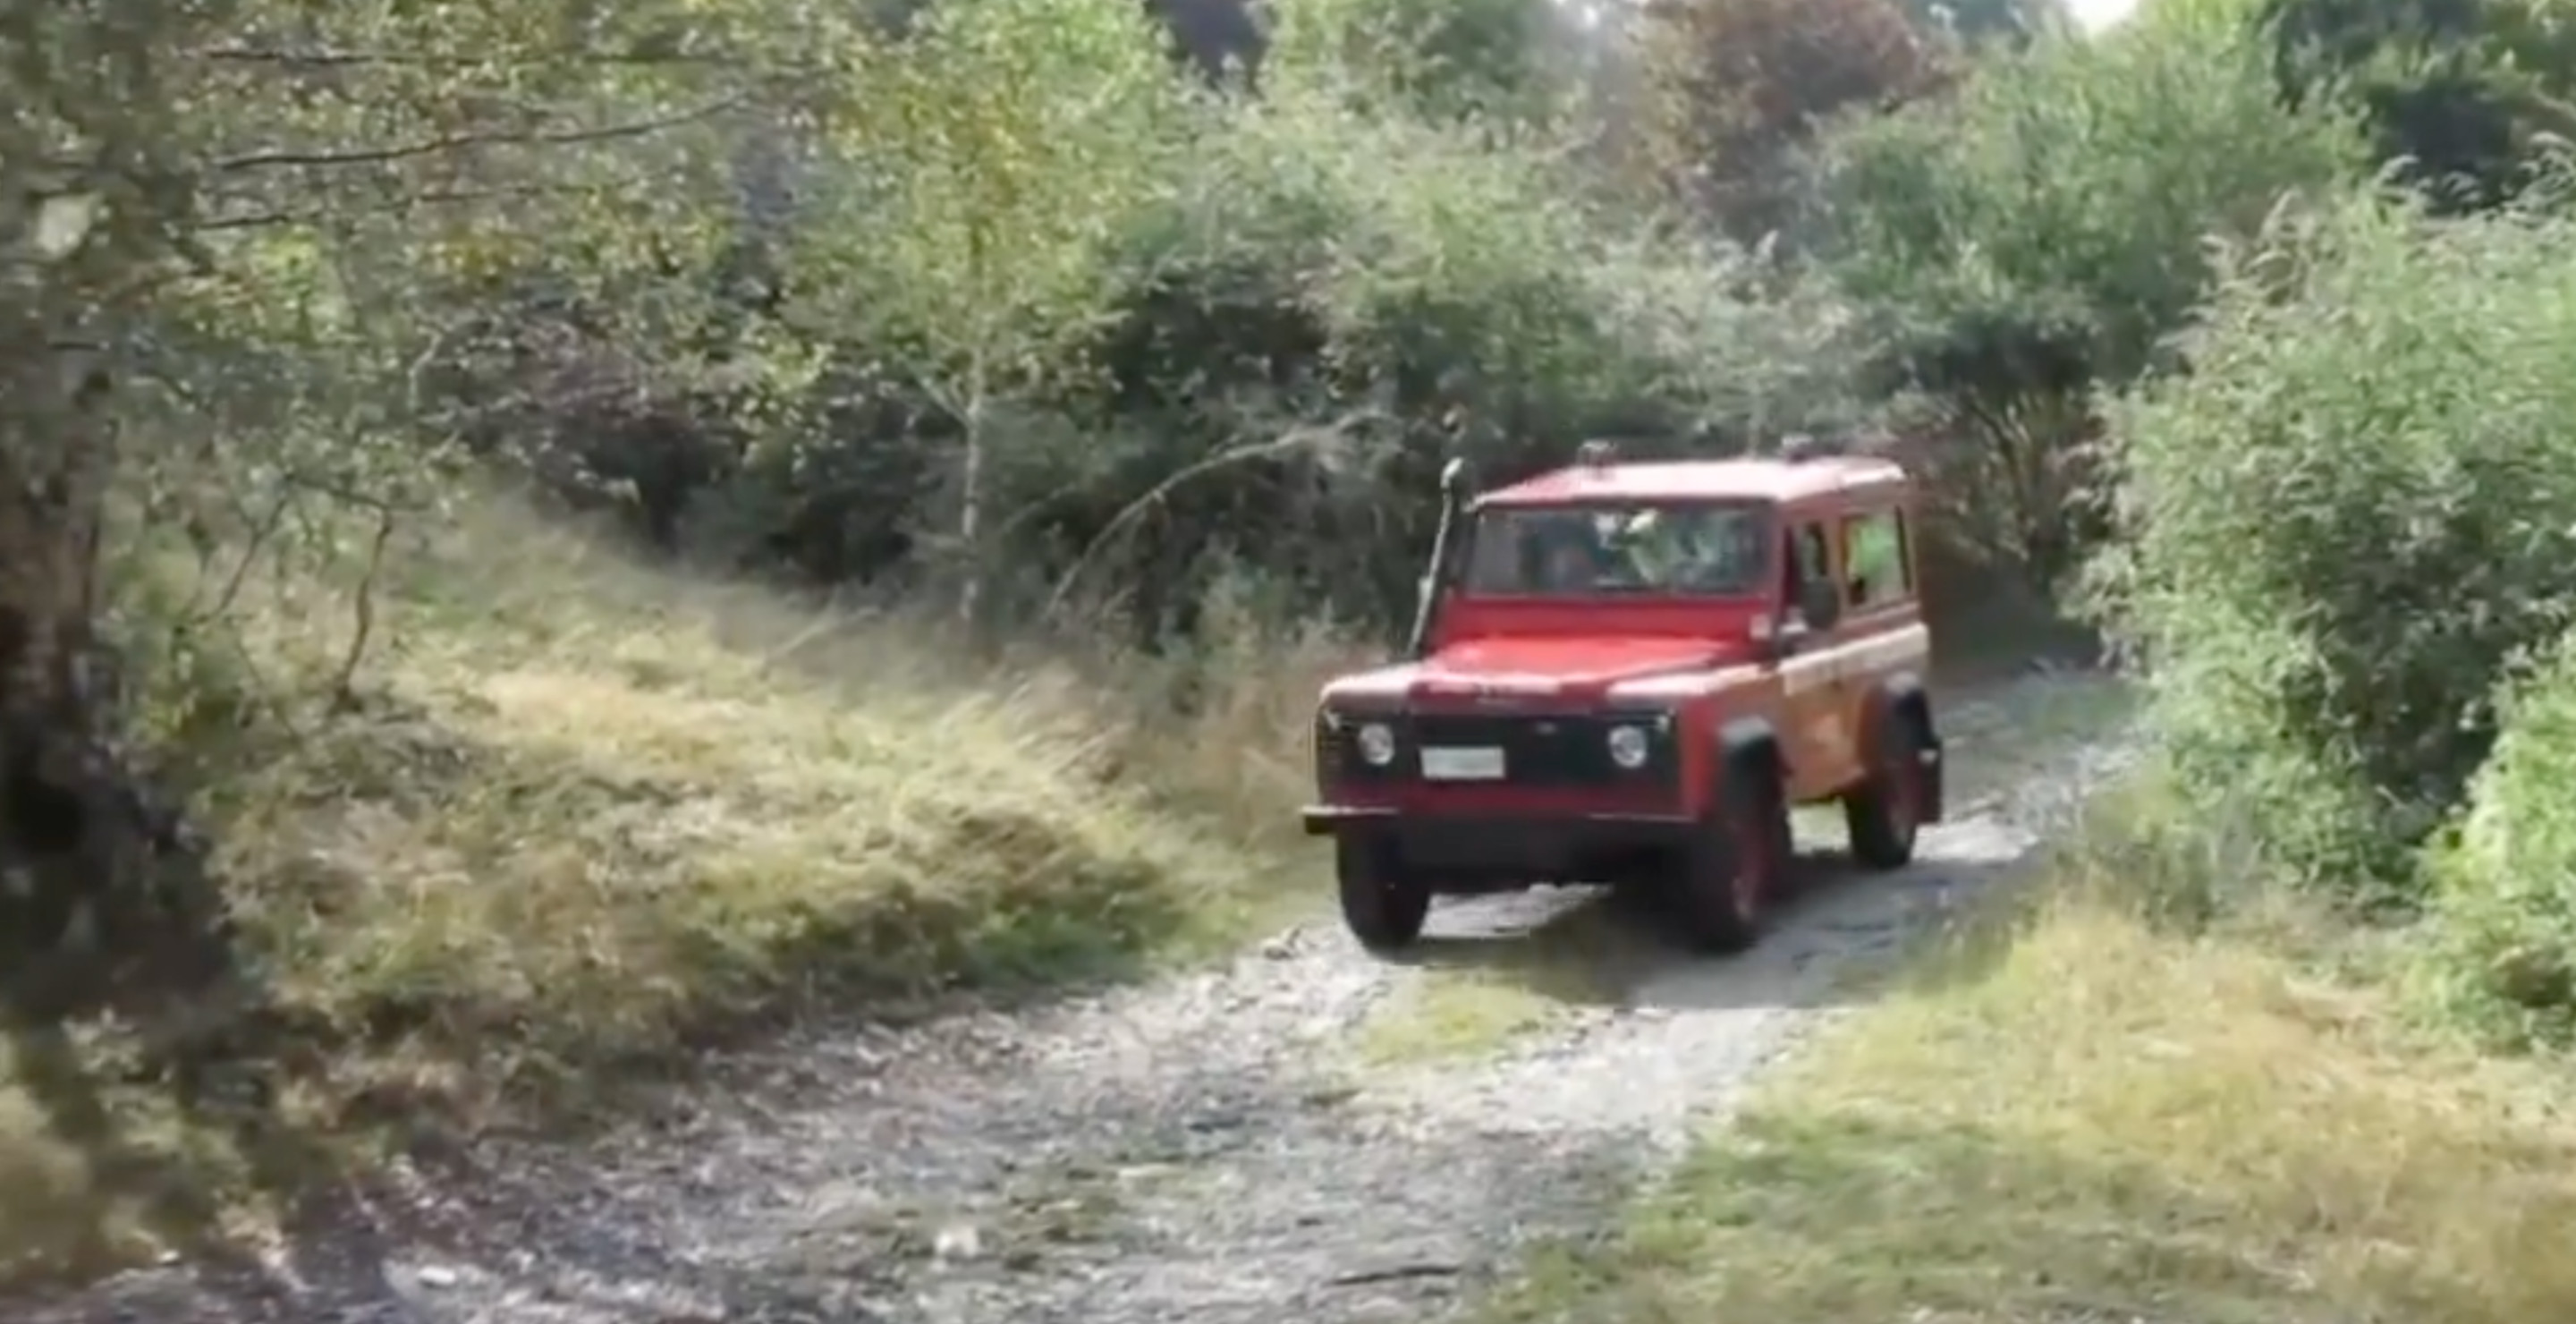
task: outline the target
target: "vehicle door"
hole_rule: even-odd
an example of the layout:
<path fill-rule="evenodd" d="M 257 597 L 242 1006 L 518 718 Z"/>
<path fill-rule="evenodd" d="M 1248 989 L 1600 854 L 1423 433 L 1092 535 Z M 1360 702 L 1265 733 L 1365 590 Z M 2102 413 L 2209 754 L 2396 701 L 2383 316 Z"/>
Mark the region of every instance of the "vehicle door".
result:
<path fill-rule="evenodd" d="M 1800 801 L 1824 795 L 1847 783 L 1857 770 L 1854 734 L 1848 727 L 1845 687 L 1839 682 L 1843 657 L 1844 607 L 1831 520 L 1802 513 L 1790 520 L 1784 566 L 1790 578 L 1784 587 L 1789 641 L 1779 666 L 1786 729 L 1783 738 L 1790 764 L 1791 795 Z"/>
<path fill-rule="evenodd" d="M 1845 664 L 1839 670 L 1838 684 L 1847 722 L 1855 731 L 1855 756 L 1865 758 L 1867 751 L 1857 748 L 1860 720 L 1873 691 L 1891 671 L 1916 659 L 1906 635 L 1921 621 L 1904 512 L 1892 503 L 1854 508 L 1840 517 L 1837 548 L 1843 587 Z"/>

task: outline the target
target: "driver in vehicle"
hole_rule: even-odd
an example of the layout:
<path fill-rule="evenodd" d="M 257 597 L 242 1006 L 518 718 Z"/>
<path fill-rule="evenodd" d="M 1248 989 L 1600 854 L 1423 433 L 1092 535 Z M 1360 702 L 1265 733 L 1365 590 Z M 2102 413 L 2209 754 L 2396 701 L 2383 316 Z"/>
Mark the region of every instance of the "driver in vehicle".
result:
<path fill-rule="evenodd" d="M 1553 542 L 1548 555 L 1544 584 L 1547 591 L 1563 593 L 1583 592 L 1595 587 L 1600 577 L 1594 558 L 1589 549 L 1573 538 L 1567 537 Z"/>

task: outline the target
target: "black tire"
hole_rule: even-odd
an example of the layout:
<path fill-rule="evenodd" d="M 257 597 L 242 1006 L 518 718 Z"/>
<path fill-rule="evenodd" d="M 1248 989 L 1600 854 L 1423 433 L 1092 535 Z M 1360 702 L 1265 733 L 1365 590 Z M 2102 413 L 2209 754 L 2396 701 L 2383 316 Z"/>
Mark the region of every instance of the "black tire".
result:
<path fill-rule="evenodd" d="M 1685 941 L 1695 949 L 1718 953 L 1742 952 L 1759 942 L 1773 905 L 1785 895 L 1791 836 L 1786 796 L 1767 764 L 1730 763 L 1718 805 L 1681 854 L 1672 881 L 1672 906 Z"/>
<path fill-rule="evenodd" d="M 1907 866 L 1914 858 L 1925 802 L 1923 751 L 1927 747 L 1919 720 L 1908 714 L 1897 714 L 1882 728 L 1884 735 L 1872 752 L 1870 771 L 1862 785 L 1843 798 L 1852 855 L 1861 865 L 1876 870 L 1891 870 Z"/>
<path fill-rule="evenodd" d="M 1432 892 L 1424 880 L 1405 871 L 1386 842 L 1362 834 L 1346 833 L 1336 840 L 1336 862 L 1339 899 L 1346 927 L 1367 951 L 1382 953 L 1397 951 L 1413 944 L 1421 935 L 1430 906 Z"/>

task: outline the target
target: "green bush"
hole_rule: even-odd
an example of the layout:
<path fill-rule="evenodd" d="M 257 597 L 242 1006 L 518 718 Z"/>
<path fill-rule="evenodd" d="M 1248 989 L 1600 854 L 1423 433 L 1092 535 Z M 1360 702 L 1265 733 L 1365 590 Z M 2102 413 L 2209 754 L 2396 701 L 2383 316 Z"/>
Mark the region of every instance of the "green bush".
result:
<path fill-rule="evenodd" d="M 1896 114 L 1855 120 L 1826 144 L 1822 193 L 1833 273 L 1857 297 L 1900 318 L 1898 351 L 1927 374 L 1957 338 L 1980 327 L 2006 323 L 2059 332 L 2070 357 L 2102 376 L 2122 380 L 2145 365 L 2157 340 L 2186 318 L 2203 289 L 2205 235 L 2250 233 L 2285 192 L 2337 186 L 2360 172 L 2362 147 L 2349 122 L 2279 107 L 2261 34 L 2213 20 L 2163 23 L 2093 38 L 2062 36 L 1989 58 L 1953 94 Z"/>
<path fill-rule="evenodd" d="M 2417 974 L 2434 1007 L 2498 1040 L 2511 1045 L 2576 1043 L 2576 804 L 2568 794 L 2576 784 L 2576 634 L 2562 639 L 2545 669 L 2507 696 L 2495 751 L 2473 780 L 2468 808 L 2453 832 L 2428 852 L 2433 889 L 2427 926 L 2432 941 L 2425 946 Z"/>
<path fill-rule="evenodd" d="M 2422 190 L 2436 209 L 2453 212 L 2487 209 L 2520 192 L 2552 138 L 2563 139 L 2576 119 L 2566 100 L 2576 85 L 2576 27 L 2558 0 L 2365 0 L 2258 0 L 2257 15 L 2278 50 L 2276 65 L 2285 95 L 2306 98 L 2335 97 L 2359 109 L 2392 176 Z"/>
<path fill-rule="evenodd" d="M 2203 808 L 2252 807 L 2273 859 L 2303 879 L 2407 883 L 2414 847 L 2455 808 L 2494 739 L 2496 688 L 2528 650 L 2551 641 L 2576 613 L 2576 470 L 2576 373 L 2576 228 L 2536 213 L 2436 224 L 2410 203 L 2359 194 L 2318 210 L 2283 210 L 2254 245 L 2222 256 L 2204 321 L 2181 345 L 2187 368 L 2155 378 L 2111 407 L 2122 547 L 2095 567 L 2109 618 L 2152 664 L 2156 721 Z"/>
<path fill-rule="evenodd" d="M 573 428 L 512 415 L 510 435 L 580 435 L 579 477 L 627 482 L 650 531 L 740 564 L 784 561 L 813 578 L 900 589 L 940 583 L 1002 625 L 1075 597 L 1110 596 L 1152 631 L 1180 627 L 1220 568 L 1283 581 L 1296 607 L 1386 623 L 1401 619 L 1436 501 L 1432 477 L 1449 454 L 1466 455 L 1496 478 L 1562 459 L 1584 435 L 1645 433 L 1709 449 L 1827 415 L 1844 400 L 1843 318 L 1730 246 L 1665 236 L 1590 199 L 1559 122 L 1541 102 L 1388 94 L 1409 50 L 1475 86 L 1541 85 L 1484 57 L 1526 50 L 1523 0 L 1483 0 L 1471 11 L 1422 6 L 1374 19 L 1341 0 L 1296 6 L 1256 97 L 1209 93 L 1165 65 L 1146 20 L 1119 0 L 1010 0 L 919 23 L 902 41 L 847 37 L 855 78 L 801 146 L 809 167 L 765 240 L 780 298 L 726 327 L 724 392 L 669 403 L 637 426 Z M 573 407 L 488 374 L 449 391 L 533 400 L 528 412 L 573 417 Z M 581 347 L 631 350 L 637 381 L 661 381 L 658 345 Z"/>
<path fill-rule="evenodd" d="M 2050 34 L 2024 50 L 1991 52 L 1950 96 L 1925 100 L 1898 114 L 1855 119 L 1821 145 L 1818 224 L 1825 267 L 1878 331 L 1884 384 L 1920 393 L 1930 416 L 1922 430 L 1938 439 L 1918 461 L 1943 504 L 1948 531 L 1968 548 L 2052 586 L 2073 566 L 2091 533 L 2080 508 L 2091 479 L 2089 393 L 2134 378 L 2202 296 L 2208 236 L 2250 234 L 2285 193 L 2338 189 L 2361 170 L 2360 135 L 2334 114 L 2293 112 L 2278 103 L 2261 34 L 2219 14 L 2172 14 L 2097 37 Z"/>
<path fill-rule="evenodd" d="M 1562 461 L 1581 437 L 1618 432 L 1713 449 L 1737 445 L 1750 429 L 1814 423 L 1847 399 L 1842 319 L 1809 291 L 1779 287 L 1733 246 L 1664 237 L 1587 199 L 1545 130 L 1493 120 L 1454 121 L 1384 113 L 1328 84 L 1277 80 L 1256 104 L 1202 104 L 1161 204 L 1119 230 L 1115 302 L 1080 355 L 1101 371 L 1045 403 L 1078 419 L 1088 443 L 997 454 L 1007 504 L 1031 510 L 1014 562 L 1059 568 L 1098 546 L 1091 578 L 1145 585 L 1138 595 L 1189 603 L 1220 566 L 1281 578 L 1301 587 L 1301 604 L 1386 622 L 1401 617 L 1436 506 L 1433 478 L 1446 455 L 1466 455 L 1491 479 Z"/>
<path fill-rule="evenodd" d="M 1469 116 L 1545 117 L 1558 108 L 1580 66 L 1560 54 L 1573 34 L 1558 6 L 1547 0 L 1288 0 L 1280 5 L 1264 82 L 1271 89 L 1329 87 L 1359 104 L 1434 118 Z"/>

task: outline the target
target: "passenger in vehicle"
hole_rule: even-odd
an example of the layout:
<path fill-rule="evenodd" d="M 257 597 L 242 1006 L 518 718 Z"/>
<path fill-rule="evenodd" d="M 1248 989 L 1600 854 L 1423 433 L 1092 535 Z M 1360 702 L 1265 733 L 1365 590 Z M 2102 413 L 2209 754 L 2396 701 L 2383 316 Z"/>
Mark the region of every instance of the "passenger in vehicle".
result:
<path fill-rule="evenodd" d="M 1740 594 L 1755 591 L 1759 585 L 1766 539 L 1762 523 L 1737 512 L 1708 512 L 1699 518 L 1689 563 L 1676 587 L 1688 592 L 1718 595 Z"/>

